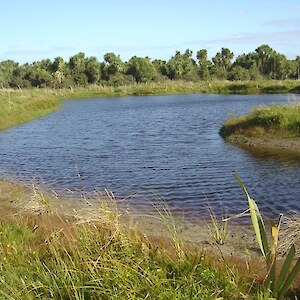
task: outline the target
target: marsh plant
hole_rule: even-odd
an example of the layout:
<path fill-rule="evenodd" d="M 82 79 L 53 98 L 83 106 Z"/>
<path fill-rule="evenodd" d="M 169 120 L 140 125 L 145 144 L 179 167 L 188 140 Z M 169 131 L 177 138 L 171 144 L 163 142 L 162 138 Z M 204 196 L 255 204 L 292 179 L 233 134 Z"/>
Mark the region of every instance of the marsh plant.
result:
<path fill-rule="evenodd" d="M 258 245 L 265 261 L 267 273 L 264 282 L 265 290 L 269 291 L 271 296 L 279 300 L 284 298 L 285 295 L 288 291 L 293 281 L 300 270 L 300 257 L 294 264 L 295 256 L 295 246 L 292 245 L 286 255 L 279 273 L 277 269 L 279 260 L 278 252 L 280 227 L 282 222 L 282 214 L 280 214 L 277 223 L 271 220 L 269 220 L 271 230 L 271 234 L 269 240 L 263 218 L 259 210 L 255 201 L 250 197 L 246 188 L 241 179 L 235 174 L 236 179 L 246 195 L 249 207 L 253 227 L 257 240 Z"/>
<path fill-rule="evenodd" d="M 226 244 L 225 243 L 225 242 L 229 234 L 228 227 L 228 219 L 223 218 L 219 221 L 215 213 L 211 207 L 209 207 L 210 221 L 212 222 L 208 223 L 207 222 L 207 227 L 211 236 L 216 243 L 220 245 Z"/>

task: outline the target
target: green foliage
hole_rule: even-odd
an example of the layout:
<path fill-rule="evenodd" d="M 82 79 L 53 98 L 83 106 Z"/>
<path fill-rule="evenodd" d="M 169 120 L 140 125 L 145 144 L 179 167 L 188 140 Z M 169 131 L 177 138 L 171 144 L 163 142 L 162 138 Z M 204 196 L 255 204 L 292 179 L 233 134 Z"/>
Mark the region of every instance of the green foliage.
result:
<path fill-rule="evenodd" d="M 208 55 L 208 54 L 206 49 L 202 49 L 197 52 L 197 56 L 199 67 L 199 69 L 198 73 L 201 80 L 209 80 L 211 76 L 210 71 L 211 66 L 211 62 L 207 59 Z"/>
<path fill-rule="evenodd" d="M 153 246 L 136 235 L 128 235 L 124 232 L 112 230 L 112 227 L 106 229 L 100 226 L 92 225 L 77 225 L 73 227 L 70 223 L 63 225 L 64 229 L 47 230 L 40 228 L 41 224 L 32 221 L 19 220 L 19 224 L 11 223 L 0 223 L 0 298 L 7 299 L 139 299 L 239 299 L 240 292 L 237 287 L 237 277 L 231 273 L 211 267 L 206 256 L 192 253 L 179 258 L 173 252 L 162 247 Z"/>
<path fill-rule="evenodd" d="M 256 108 L 250 112 L 250 113 L 240 117 L 234 117 L 228 120 L 221 128 L 220 133 L 225 138 L 231 135 L 236 134 L 251 135 L 260 133 L 260 135 L 265 134 L 286 137 L 300 136 L 300 104 L 294 104 L 292 105 L 284 105 L 264 106 Z"/>
<path fill-rule="evenodd" d="M 191 50 L 187 49 L 184 54 L 180 53 L 180 51 L 176 51 L 176 52 L 175 56 L 171 57 L 167 65 L 168 78 L 172 79 L 179 80 L 185 80 L 192 81 L 196 79 L 197 77 L 196 63 L 192 57 L 192 53 L 193 54 Z"/>
<path fill-rule="evenodd" d="M 214 66 L 213 64 L 212 71 L 212 76 L 218 79 L 227 79 L 228 75 L 228 71 L 229 71 L 232 64 L 231 61 L 233 59 L 234 55 L 228 48 L 222 48 L 220 53 L 219 51 L 212 59 Z"/>
<path fill-rule="evenodd" d="M 157 71 L 153 64 L 152 63 L 149 57 L 147 57 L 143 58 L 134 56 L 134 57 L 130 59 L 127 65 L 127 75 L 131 75 L 135 78 L 137 83 L 146 83 L 154 80 L 157 75 Z"/>
<path fill-rule="evenodd" d="M 247 190 L 239 177 L 235 175 L 238 182 L 245 194 L 248 202 L 252 223 L 259 247 L 266 263 L 267 274 L 264 282 L 266 290 L 270 291 L 271 295 L 278 300 L 284 299 L 285 294 L 287 293 L 293 281 L 300 270 L 300 258 L 292 265 L 295 258 L 295 247 L 293 244 L 284 260 L 283 265 L 278 276 L 276 271 L 278 264 L 278 252 L 279 232 L 282 219 L 282 215 L 280 215 L 277 224 L 270 220 L 271 236 L 269 240 L 268 239 L 265 225 L 256 203 L 249 195 Z"/>
<path fill-rule="evenodd" d="M 240 66 L 236 66 L 232 68 L 228 74 L 228 79 L 234 81 L 246 81 L 251 79 L 250 71 L 247 69 Z"/>
<path fill-rule="evenodd" d="M 253 52 L 239 55 L 233 63 L 234 54 L 227 48 L 223 48 L 209 61 L 207 49 L 198 50 L 196 54 L 197 61 L 193 57 L 193 52 L 188 49 L 182 54 L 179 50 L 167 61 L 156 59 L 152 60 L 148 57 L 140 57 L 134 56 L 127 62 L 123 62 L 119 55 L 111 52 L 104 54 L 104 62 L 99 62 L 96 57 L 86 57 L 84 53 L 80 52 L 70 57 L 66 63 L 62 57 L 57 57 L 52 61 L 47 59 L 29 64 L 20 65 L 12 60 L 0 61 L 0 88 L 9 88 L 41 87 L 46 88 L 66 88 L 100 84 L 118 86 L 124 82 L 129 85 L 130 80 L 127 75 L 133 76 L 138 83 L 161 82 L 172 80 L 181 80 L 192 82 L 214 80 L 224 80 L 243 81 L 269 79 L 283 80 L 300 78 L 300 70 L 299 57 L 293 60 L 288 60 L 284 55 L 277 52 L 268 45 L 261 45 Z"/>
<path fill-rule="evenodd" d="M 5 129 L 14 125 L 23 123 L 42 116 L 48 113 L 53 111 L 59 107 L 59 103 L 55 96 L 50 92 L 46 90 L 28 90 L 24 91 L 20 90 L 2 90 L 0 93 L 0 130 Z"/>

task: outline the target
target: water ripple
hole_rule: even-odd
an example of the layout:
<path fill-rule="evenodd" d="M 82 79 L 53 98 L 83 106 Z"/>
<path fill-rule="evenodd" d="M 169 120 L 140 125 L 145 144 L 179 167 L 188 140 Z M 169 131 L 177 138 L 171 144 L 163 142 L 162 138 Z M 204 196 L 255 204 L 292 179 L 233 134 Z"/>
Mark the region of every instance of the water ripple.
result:
<path fill-rule="evenodd" d="M 142 209 L 155 210 L 154 206 L 159 206 L 166 202 L 173 212 L 184 214 L 187 218 L 200 218 L 207 213 L 207 207 L 211 206 L 217 213 L 237 214 L 245 209 L 247 204 L 244 196 L 234 179 L 233 172 L 238 173 L 247 185 L 249 191 L 265 214 L 271 216 L 279 212 L 300 211 L 299 195 L 300 187 L 300 162 L 291 157 L 275 157 L 262 152 L 244 150 L 225 143 L 218 133 L 220 126 L 229 115 L 244 113 L 254 106 L 273 103 L 287 103 L 291 97 L 287 95 L 233 96 L 211 95 L 178 95 L 174 96 L 127 97 L 116 99 L 67 100 L 59 111 L 30 123 L 15 127 L 0 134 L 0 176 L 27 182 L 42 182 L 49 188 L 63 193 L 68 189 L 90 193 L 96 189 L 100 190 L 107 189 L 112 190 L 119 199 L 131 197 L 131 204 Z"/>

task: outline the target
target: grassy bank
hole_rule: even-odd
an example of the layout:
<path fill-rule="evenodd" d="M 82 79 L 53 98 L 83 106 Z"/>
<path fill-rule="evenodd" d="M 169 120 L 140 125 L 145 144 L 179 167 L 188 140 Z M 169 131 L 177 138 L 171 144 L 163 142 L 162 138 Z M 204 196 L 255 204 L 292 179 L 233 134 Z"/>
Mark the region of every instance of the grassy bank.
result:
<path fill-rule="evenodd" d="M 59 107 L 59 103 L 57 99 L 50 93 L 46 91 L 34 90 L 19 91 L 13 90 L 0 90 L 0 130 L 8 128 L 18 124 L 21 124 L 42 116 L 53 111 Z"/>
<path fill-rule="evenodd" d="M 193 82 L 168 81 L 160 83 L 138 84 L 117 87 L 103 86 L 89 86 L 85 88 L 65 89 L 52 90 L 50 89 L 34 89 L 16 90 L 4 89 L 0 90 L 0 130 L 8 128 L 12 126 L 26 122 L 44 115 L 55 110 L 59 107 L 59 101 L 63 99 L 74 98 L 109 97 L 140 95 L 155 95 L 178 94 L 203 93 L 240 94 L 277 93 L 300 93 L 300 82 L 296 81 L 280 81 L 240 82 L 215 81 L 211 82 Z"/>
<path fill-rule="evenodd" d="M 262 136 L 267 137 L 300 137 L 300 104 L 294 104 L 292 105 L 262 106 L 254 109 L 248 114 L 238 117 L 231 117 L 221 128 L 220 133 L 225 139 L 233 135 L 241 135 L 251 137 L 258 137 Z"/>
<path fill-rule="evenodd" d="M 0 205 L 1 209 L 0 218 L 0 299 L 157 299 L 240 299 L 241 295 L 248 295 L 250 300 L 256 293 L 254 288 L 249 295 L 249 291 L 252 281 L 248 275 L 243 279 L 232 265 L 230 268 L 220 255 L 212 256 L 195 247 L 185 244 L 172 231 L 169 238 L 145 236 L 137 225 L 125 226 L 120 222 L 120 214 L 111 208 L 99 211 L 99 220 L 90 222 L 77 216 L 59 215 L 48 209 L 50 204 L 38 190 L 32 190 L 16 184 L 0 181 Z M 39 201 L 41 206 L 37 215 L 31 211 L 33 198 L 35 204 Z M 60 211 L 65 211 L 61 206 Z"/>
<path fill-rule="evenodd" d="M 7 299 L 153 299 L 221 299 L 240 299 L 240 295 L 247 290 L 234 270 L 226 269 L 225 264 L 216 267 L 209 258 L 203 254 L 189 251 L 179 256 L 174 249 L 151 243 L 151 240 L 118 230 L 112 226 L 104 227 L 97 224 L 76 225 L 70 221 L 48 217 L 29 217 L 11 221 L 0 223 L 0 299 Z"/>
<path fill-rule="evenodd" d="M 266 274 L 262 266 L 263 261 L 257 255 L 252 258 L 245 253 L 250 250 L 241 248 L 241 258 L 237 258 L 223 251 L 226 244 L 218 245 L 212 236 L 210 241 L 215 247 L 209 251 L 192 242 L 186 243 L 180 238 L 176 222 L 162 211 L 157 216 L 169 231 L 168 237 L 157 236 L 152 234 L 146 235 L 138 224 L 130 220 L 125 227 L 120 213 L 112 204 L 111 197 L 107 203 L 102 199 L 98 210 L 92 209 L 98 213 L 98 220 L 91 221 L 76 213 L 72 216 L 55 212 L 51 196 L 44 194 L 36 188 L 27 188 L 21 185 L 0 181 L 0 299 L 171 299 L 269 299 L 270 292 L 261 285 Z M 59 212 L 66 212 L 63 199 L 56 199 L 59 204 Z M 288 299 L 296 299 L 297 290 L 290 290 Z M 297 287 L 299 280 L 293 283 Z"/>

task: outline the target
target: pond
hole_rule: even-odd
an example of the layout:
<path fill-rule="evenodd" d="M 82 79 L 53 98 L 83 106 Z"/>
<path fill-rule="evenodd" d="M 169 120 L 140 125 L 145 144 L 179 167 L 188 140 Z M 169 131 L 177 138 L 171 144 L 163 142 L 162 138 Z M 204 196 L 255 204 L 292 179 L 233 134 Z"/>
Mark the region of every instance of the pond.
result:
<path fill-rule="evenodd" d="M 251 152 L 228 144 L 220 137 L 218 132 L 223 122 L 232 114 L 239 115 L 258 105 L 286 103 L 292 101 L 299 101 L 298 95 L 216 95 L 195 94 L 187 95 L 128 97 L 100 99 L 65 100 L 60 110 L 37 120 L 10 129 L 0 133 L 0 176 L 27 183 L 42 183 L 47 189 L 66 194 L 66 190 L 90 192 L 107 189 L 113 192 L 118 199 L 127 199 L 136 209 L 149 210 L 163 202 L 169 206 L 170 210 L 187 218 L 196 220 L 206 215 L 208 206 L 212 207 L 217 213 L 236 214 L 247 208 L 247 202 L 233 175 L 237 173 L 245 183 L 251 196 L 256 200 L 260 208 L 266 215 L 273 216 L 279 212 L 300 211 L 300 162 L 298 158 L 284 155 L 274 156 L 261 152 Z"/>

